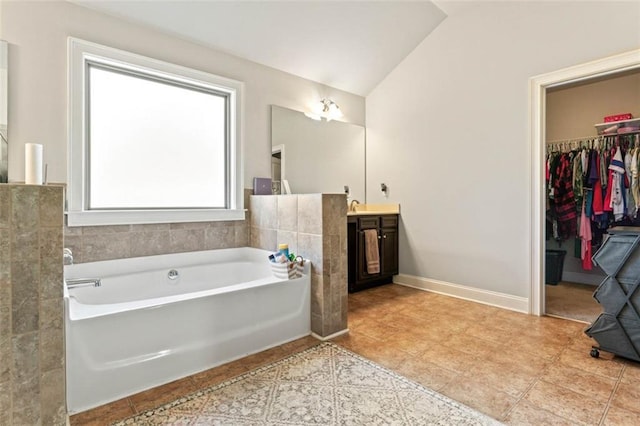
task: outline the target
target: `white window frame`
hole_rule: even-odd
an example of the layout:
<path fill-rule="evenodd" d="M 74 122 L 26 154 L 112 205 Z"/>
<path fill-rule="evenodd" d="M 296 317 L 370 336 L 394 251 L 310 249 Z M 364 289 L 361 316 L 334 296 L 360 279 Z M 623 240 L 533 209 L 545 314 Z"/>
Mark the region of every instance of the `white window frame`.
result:
<path fill-rule="evenodd" d="M 68 139 L 67 226 L 192 222 L 231 220 L 245 220 L 244 200 L 241 125 L 242 100 L 244 83 L 200 71 L 70 37 L 68 41 L 69 128 Z M 211 88 L 229 95 L 229 141 L 227 162 L 228 178 L 229 206 L 225 209 L 150 209 L 128 210 L 97 210 L 88 208 L 88 144 L 86 114 L 87 62 L 109 65 L 205 88 Z"/>

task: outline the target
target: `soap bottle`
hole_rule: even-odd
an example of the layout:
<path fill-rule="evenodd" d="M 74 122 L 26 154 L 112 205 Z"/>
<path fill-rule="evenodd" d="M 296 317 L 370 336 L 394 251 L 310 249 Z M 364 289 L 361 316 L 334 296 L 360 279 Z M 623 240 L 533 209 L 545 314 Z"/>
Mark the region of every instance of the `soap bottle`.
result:
<path fill-rule="evenodd" d="M 284 256 L 288 259 L 289 257 L 289 251 L 288 244 L 279 244 L 278 246 L 278 250 L 280 254 Z"/>

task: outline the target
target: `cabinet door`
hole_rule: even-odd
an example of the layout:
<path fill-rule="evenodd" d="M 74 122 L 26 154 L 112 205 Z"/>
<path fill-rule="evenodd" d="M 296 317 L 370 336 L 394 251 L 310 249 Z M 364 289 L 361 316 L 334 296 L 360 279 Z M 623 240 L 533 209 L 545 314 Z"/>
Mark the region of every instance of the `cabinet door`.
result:
<path fill-rule="evenodd" d="M 381 245 L 380 243 L 381 251 L 381 274 L 385 276 L 394 275 L 398 274 L 399 269 L 398 242 L 398 228 L 383 228 L 381 234 Z"/>

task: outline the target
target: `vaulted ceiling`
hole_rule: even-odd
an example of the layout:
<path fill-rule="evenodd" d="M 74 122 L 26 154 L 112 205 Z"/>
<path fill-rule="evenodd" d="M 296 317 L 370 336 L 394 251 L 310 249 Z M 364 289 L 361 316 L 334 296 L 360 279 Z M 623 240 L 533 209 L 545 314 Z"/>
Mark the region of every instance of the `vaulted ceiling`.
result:
<path fill-rule="evenodd" d="M 202 1 L 182 0 L 129 1 L 71 0 L 76 4 L 167 32 L 212 48 L 308 79 L 359 95 L 365 96 L 419 44 L 447 15 L 431 1 Z"/>

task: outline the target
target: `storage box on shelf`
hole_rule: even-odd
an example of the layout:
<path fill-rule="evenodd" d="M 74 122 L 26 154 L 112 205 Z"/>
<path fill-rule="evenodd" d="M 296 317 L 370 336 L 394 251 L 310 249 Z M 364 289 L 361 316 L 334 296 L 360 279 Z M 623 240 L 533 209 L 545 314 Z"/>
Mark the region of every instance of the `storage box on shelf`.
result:
<path fill-rule="evenodd" d="M 640 118 L 632 118 L 630 119 L 601 123 L 593 125 L 597 128 L 598 135 L 606 135 L 629 134 L 640 133 Z"/>

